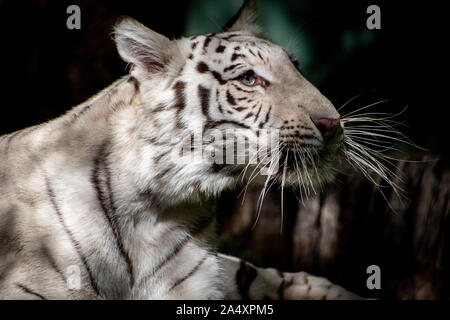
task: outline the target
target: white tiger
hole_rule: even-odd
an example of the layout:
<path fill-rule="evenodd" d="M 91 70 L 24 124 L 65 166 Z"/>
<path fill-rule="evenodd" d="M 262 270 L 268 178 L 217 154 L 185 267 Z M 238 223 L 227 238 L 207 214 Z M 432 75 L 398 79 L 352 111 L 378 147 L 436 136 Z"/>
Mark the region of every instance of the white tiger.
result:
<path fill-rule="evenodd" d="M 253 182 L 266 181 L 266 176 L 258 174 L 260 167 L 247 161 L 247 165 L 225 164 L 208 161 L 184 161 L 184 154 L 176 155 L 185 141 L 177 138 L 213 129 L 245 135 L 247 145 L 263 144 L 262 151 L 271 147 L 259 137 L 265 129 L 280 129 L 281 165 L 270 177 L 292 184 L 316 185 L 330 176 L 330 166 L 342 141 L 342 129 L 338 113 L 330 102 L 302 76 L 285 50 L 264 39 L 257 25 L 254 0 L 246 2 L 220 33 L 170 40 L 130 18 L 123 19 L 115 27 L 115 40 L 120 56 L 133 67 L 130 73 L 92 98 L 55 120 L 0 137 L 0 297 L 26 299 L 259 299 L 346 299 L 359 297 L 324 279 L 304 273 L 285 273 L 272 269 L 262 269 L 236 258 L 215 253 L 214 199 L 222 191 L 235 185 L 245 169 L 246 182 L 258 176 Z M 224 141 L 217 140 L 201 143 L 201 147 L 218 152 L 224 147 Z M 302 162 L 304 169 L 300 170 L 297 161 Z"/>

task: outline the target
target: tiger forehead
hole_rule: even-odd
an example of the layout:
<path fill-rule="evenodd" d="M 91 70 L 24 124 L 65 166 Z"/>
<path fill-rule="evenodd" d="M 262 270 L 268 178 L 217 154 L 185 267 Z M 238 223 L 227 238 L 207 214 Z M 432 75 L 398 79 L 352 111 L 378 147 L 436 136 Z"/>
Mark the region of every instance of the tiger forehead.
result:
<path fill-rule="evenodd" d="M 264 62 L 268 62 L 267 51 L 276 46 L 270 42 L 260 38 L 258 38 L 247 33 L 231 32 L 233 33 L 208 34 L 206 35 L 196 36 L 189 38 L 191 48 L 194 53 L 204 55 L 211 53 L 216 54 L 229 54 L 231 58 L 231 62 L 239 58 L 252 57 L 256 58 Z"/>

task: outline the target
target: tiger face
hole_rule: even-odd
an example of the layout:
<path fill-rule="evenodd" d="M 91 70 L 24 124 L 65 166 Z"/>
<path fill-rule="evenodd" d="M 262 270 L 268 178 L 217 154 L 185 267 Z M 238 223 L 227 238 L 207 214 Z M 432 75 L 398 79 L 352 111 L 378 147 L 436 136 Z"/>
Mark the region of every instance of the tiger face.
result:
<path fill-rule="evenodd" d="M 187 67 L 187 77 L 191 76 L 191 72 L 196 74 L 195 81 L 190 81 L 197 93 L 200 107 L 206 120 L 201 130 L 226 124 L 225 128 L 237 127 L 235 135 L 242 134 L 248 145 L 242 149 L 247 152 L 244 156 L 249 160 L 251 156 L 250 150 L 255 150 L 261 159 L 269 153 L 272 160 L 278 162 L 277 170 L 272 170 L 274 175 L 281 178 L 285 167 L 286 182 L 295 183 L 317 183 L 330 175 L 329 167 L 342 142 L 342 129 L 339 115 L 332 103 L 304 78 L 298 68 L 298 63 L 285 49 L 245 31 L 235 31 L 190 38 L 189 42 L 192 50 L 188 57 Z M 258 139 L 261 133 L 271 129 L 276 136 L 275 142 L 280 153 L 270 150 L 271 146 L 264 145 L 271 139 Z M 270 166 L 271 160 L 262 161 L 265 166 Z M 260 162 L 256 161 L 252 167 L 257 167 Z M 184 77 L 180 76 L 181 81 L 187 82 Z"/>
<path fill-rule="evenodd" d="M 162 171 L 162 162 L 167 165 L 166 173 L 174 179 L 184 179 L 177 172 L 196 172 L 200 176 L 212 175 L 215 180 L 241 176 L 254 182 L 262 181 L 267 184 L 268 177 L 280 179 L 285 184 L 309 185 L 313 187 L 330 177 L 331 165 L 342 143 L 343 133 L 339 115 L 332 103 L 304 78 L 299 70 L 297 61 L 284 49 L 264 39 L 256 22 L 254 1 L 246 1 L 237 14 L 219 33 L 191 37 L 172 41 L 131 19 L 122 20 L 115 28 L 115 39 L 119 53 L 124 60 L 134 66 L 131 75 L 138 80 L 144 112 L 140 137 L 158 146 L 170 146 L 170 150 L 164 151 L 164 157 L 171 150 L 172 157 L 161 161 L 161 155 L 153 159 Z M 198 149 L 207 156 L 198 161 L 183 161 L 185 154 L 179 150 Z M 197 181 L 201 189 L 212 189 L 203 181 Z M 227 147 L 234 147 L 230 158 Z"/>

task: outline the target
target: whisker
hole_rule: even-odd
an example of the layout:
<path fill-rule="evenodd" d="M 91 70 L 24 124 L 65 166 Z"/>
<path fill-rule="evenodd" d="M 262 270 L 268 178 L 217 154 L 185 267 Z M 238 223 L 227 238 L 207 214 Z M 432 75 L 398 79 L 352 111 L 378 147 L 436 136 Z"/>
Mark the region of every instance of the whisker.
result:
<path fill-rule="evenodd" d="M 283 170 L 281 186 L 281 213 L 280 230 L 280 234 L 281 234 L 283 230 L 284 212 L 284 188 L 286 176 L 287 166 L 288 155 L 287 153 L 285 160 Z"/>
<path fill-rule="evenodd" d="M 347 118 L 351 115 L 366 109 L 371 107 L 388 101 L 388 99 L 384 99 L 384 100 L 379 101 L 365 106 L 350 112 L 347 114 L 341 117 L 341 119 L 343 119 Z"/>
<path fill-rule="evenodd" d="M 337 110 L 338 112 L 354 100 L 364 95 L 375 91 L 375 89 L 372 89 L 372 90 L 365 92 L 359 94 L 351 98 L 340 107 Z"/>
<path fill-rule="evenodd" d="M 262 209 L 262 205 L 267 191 L 267 186 L 271 178 L 271 174 L 269 173 L 272 173 L 274 169 L 273 167 L 277 165 L 277 161 L 274 161 L 270 163 L 269 167 L 269 171 L 265 182 L 257 202 L 257 213 L 255 221 L 252 227 L 252 231 L 255 228 L 260 216 L 260 215 Z M 277 151 L 276 159 L 279 159 L 279 157 L 285 146 L 283 143 Z"/>

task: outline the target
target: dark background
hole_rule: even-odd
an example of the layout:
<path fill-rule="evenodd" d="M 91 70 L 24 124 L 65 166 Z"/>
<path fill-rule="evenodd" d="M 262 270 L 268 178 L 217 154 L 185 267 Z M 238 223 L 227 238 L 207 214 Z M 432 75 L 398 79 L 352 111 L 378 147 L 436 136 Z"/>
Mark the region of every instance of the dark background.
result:
<path fill-rule="evenodd" d="M 411 127 L 404 130 L 416 143 L 433 151 L 448 153 L 447 130 L 449 51 L 445 44 L 449 38 L 444 8 L 433 2 L 415 4 L 405 1 L 351 1 L 297 0 L 278 1 L 260 0 L 261 23 L 274 42 L 294 47 L 305 75 L 338 107 L 357 94 L 370 92 L 344 109 L 349 110 L 386 98 L 389 102 L 379 106 L 377 110 L 401 111 L 408 104 L 408 108 L 402 119 Z M 0 30 L 1 52 L 0 68 L 2 72 L 0 134 L 23 128 L 55 117 L 91 96 L 125 73 L 125 65 L 117 55 L 110 34 L 114 23 L 119 16 L 126 15 L 132 16 L 157 31 L 170 37 L 178 37 L 191 33 L 216 31 L 240 5 L 241 0 L 131 1 L 48 1 L 0 0 Z M 378 4 L 381 9 L 381 30 L 367 30 L 366 25 L 366 7 L 371 4 Z M 72 3 L 81 7 L 81 30 L 68 30 L 66 26 L 66 9 Z"/>
<path fill-rule="evenodd" d="M 365 266 L 374 263 L 382 266 L 384 291 L 377 297 L 388 298 L 450 298 L 449 256 L 450 252 L 448 183 L 448 110 L 449 61 L 447 13 L 439 2 L 373 1 L 292 0 L 280 1 L 260 0 L 260 23 L 274 42 L 287 47 L 297 55 L 303 73 L 338 107 L 356 95 L 365 93 L 343 109 L 342 114 L 384 99 L 389 101 L 379 105 L 374 110 L 395 113 L 409 106 L 399 119 L 409 125 L 401 130 L 414 141 L 431 152 L 430 159 L 441 158 L 445 163 L 401 167 L 407 176 L 407 190 L 412 201 L 397 214 L 386 208 L 386 203 L 371 185 L 359 176 L 346 177 L 327 194 L 339 198 L 338 227 L 339 243 L 331 247 L 339 252 L 325 257 L 319 247 L 315 249 L 306 244 L 303 235 L 329 243 L 312 232 L 323 227 L 317 221 L 302 234 L 295 228 L 308 225 L 308 217 L 291 192 L 287 197 L 287 231 L 279 236 L 279 193 L 271 193 L 266 202 L 262 221 L 256 230 L 249 230 L 252 223 L 241 219 L 254 211 L 254 207 L 236 206 L 235 193 L 226 194 L 222 200 L 219 220 L 223 233 L 229 236 L 222 239 L 222 249 L 245 257 L 264 266 L 273 266 L 287 270 L 305 270 L 327 277 L 363 295 L 375 295 L 364 290 Z M 241 0 L 131 1 L 44 1 L 0 0 L 0 68 L 1 72 L 0 101 L 0 134 L 7 133 L 54 118 L 90 97 L 126 73 L 126 64 L 120 60 L 111 37 L 112 26 L 119 16 L 132 16 L 154 30 L 172 38 L 199 33 L 216 32 L 240 6 Z M 381 30 L 367 30 L 366 25 L 366 7 L 375 3 L 381 7 Z M 81 30 L 67 30 L 67 6 L 77 4 L 81 9 Z M 322 196 L 315 200 L 322 206 L 329 198 Z M 258 191 L 249 191 L 248 199 L 253 200 Z M 402 146 L 409 154 L 418 151 Z M 349 201 L 349 193 L 356 199 Z"/>

